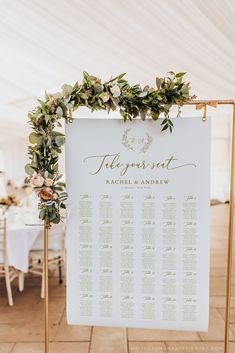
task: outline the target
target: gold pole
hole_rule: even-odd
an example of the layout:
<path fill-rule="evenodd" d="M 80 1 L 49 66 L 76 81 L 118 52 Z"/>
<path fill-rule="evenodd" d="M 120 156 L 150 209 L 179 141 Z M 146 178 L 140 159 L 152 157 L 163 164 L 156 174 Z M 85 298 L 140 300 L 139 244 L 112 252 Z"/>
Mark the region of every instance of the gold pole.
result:
<path fill-rule="evenodd" d="M 227 257 L 227 261 L 226 294 L 226 307 L 225 328 L 224 351 L 224 353 L 229 353 L 229 336 L 230 314 L 231 288 L 232 274 L 232 265 L 233 243 L 233 232 L 234 224 L 233 226 L 234 210 L 234 191 L 235 157 L 235 150 L 234 152 L 235 146 L 235 102 L 233 105 L 233 110 L 232 133 L 232 140 L 231 163 L 230 186 L 230 196 L 229 219 L 229 227 L 228 242 Z"/>
<path fill-rule="evenodd" d="M 44 273 L 44 308 L 45 336 L 45 353 L 49 353 L 49 323 L 48 304 L 49 299 L 48 296 L 48 227 L 49 227 L 47 222 L 45 220 L 44 222 L 44 265 L 43 269 Z"/>

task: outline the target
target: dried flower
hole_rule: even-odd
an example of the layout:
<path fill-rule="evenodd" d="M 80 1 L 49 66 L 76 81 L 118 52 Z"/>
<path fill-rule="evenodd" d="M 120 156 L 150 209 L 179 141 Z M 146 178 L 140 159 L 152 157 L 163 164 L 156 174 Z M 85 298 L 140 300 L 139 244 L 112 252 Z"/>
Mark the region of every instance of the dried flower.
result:
<path fill-rule="evenodd" d="M 57 200 L 58 199 L 58 195 L 59 194 L 55 193 L 53 195 L 53 200 Z"/>
<path fill-rule="evenodd" d="M 102 102 L 106 102 L 104 103 L 108 102 L 109 98 L 110 98 L 108 92 L 104 92 L 100 94 L 100 98 L 104 101 Z"/>
<path fill-rule="evenodd" d="M 45 185 L 49 187 L 50 186 L 52 185 L 54 181 L 52 180 L 54 179 L 49 178 L 45 178 L 44 183 Z"/>
<path fill-rule="evenodd" d="M 46 201 L 53 200 L 53 190 L 49 187 L 44 187 L 39 193 L 39 195 L 41 199 Z"/>
<path fill-rule="evenodd" d="M 17 206 L 18 204 L 18 203 L 15 196 L 13 195 L 9 195 L 6 197 L 0 198 L 0 206 L 6 206 L 8 208 L 11 206 Z"/>
<path fill-rule="evenodd" d="M 30 182 L 31 180 L 31 184 L 34 186 L 39 187 L 43 186 L 44 182 L 44 178 L 39 174 L 36 174 L 32 176 Z"/>
<path fill-rule="evenodd" d="M 110 91 L 111 91 L 114 97 L 119 97 L 121 92 L 119 86 L 117 85 L 113 85 L 115 86 L 111 87 Z"/>

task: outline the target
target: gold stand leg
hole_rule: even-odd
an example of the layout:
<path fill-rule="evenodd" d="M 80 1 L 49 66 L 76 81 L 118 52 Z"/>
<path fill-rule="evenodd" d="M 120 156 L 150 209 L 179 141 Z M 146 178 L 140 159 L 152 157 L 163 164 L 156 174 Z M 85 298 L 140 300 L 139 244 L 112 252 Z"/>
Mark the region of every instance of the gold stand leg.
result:
<path fill-rule="evenodd" d="M 44 310 L 45 330 L 45 353 L 49 353 L 49 324 L 48 305 L 48 300 L 49 302 L 48 293 L 48 223 L 44 222 L 44 265 L 43 269 L 44 273 Z"/>
<path fill-rule="evenodd" d="M 229 230 L 228 239 L 227 262 L 227 268 L 226 299 L 226 307 L 225 328 L 224 349 L 224 353 L 229 353 L 229 336 L 230 314 L 230 307 L 231 293 L 232 271 L 232 266 L 233 244 L 233 229 L 234 227 L 233 222 L 234 214 L 233 216 L 234 210 L 234 191 L 235 157 L 235 150 L 234 152 L 235 146 L 235 102 L 233 105 L 233 110 L 232 133 L 232 142 L 231 161 L 231 165 L 230 188 L 230 197 L 229 220 Z"/>

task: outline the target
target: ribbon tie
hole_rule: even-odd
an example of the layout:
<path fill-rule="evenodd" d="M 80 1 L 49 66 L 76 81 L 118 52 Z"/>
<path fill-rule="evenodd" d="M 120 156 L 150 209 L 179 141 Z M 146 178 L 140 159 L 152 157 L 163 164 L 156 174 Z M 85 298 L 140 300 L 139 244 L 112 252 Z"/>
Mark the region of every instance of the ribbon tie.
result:
<path fill-rule="evenodd" d="M 200 103 L 196 105 L 196 110 L 200 110 L 200 109 L 204 108 L 204 110 L 202 120 L 205 121 L 206 121 L 207 106 L 208 106 L 216 108 L 218 104 L 217 101 L 209 101 L 205 103 Z"/>

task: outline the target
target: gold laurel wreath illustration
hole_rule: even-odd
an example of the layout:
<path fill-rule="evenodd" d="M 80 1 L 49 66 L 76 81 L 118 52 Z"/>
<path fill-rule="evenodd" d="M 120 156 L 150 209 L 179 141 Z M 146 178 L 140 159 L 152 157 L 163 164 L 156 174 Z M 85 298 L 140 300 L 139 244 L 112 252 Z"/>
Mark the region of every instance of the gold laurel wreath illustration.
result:
<path fill-rule="evenodd" d="M 128 150 L 130 150 L 134 151 L 134 149 L 129 142 L 128 135 L 131 129 L 132 128 L 129 128 L 125 130 L 122 137 L 122 143 L 124 147 Z M 139 153 L 145 153 L 148 149 L 152 143 L 152 138 L 149 133 L 146 133 L 147 137 L 147 141 L 145 142 L 143 147 L 140 149 Z"/>

